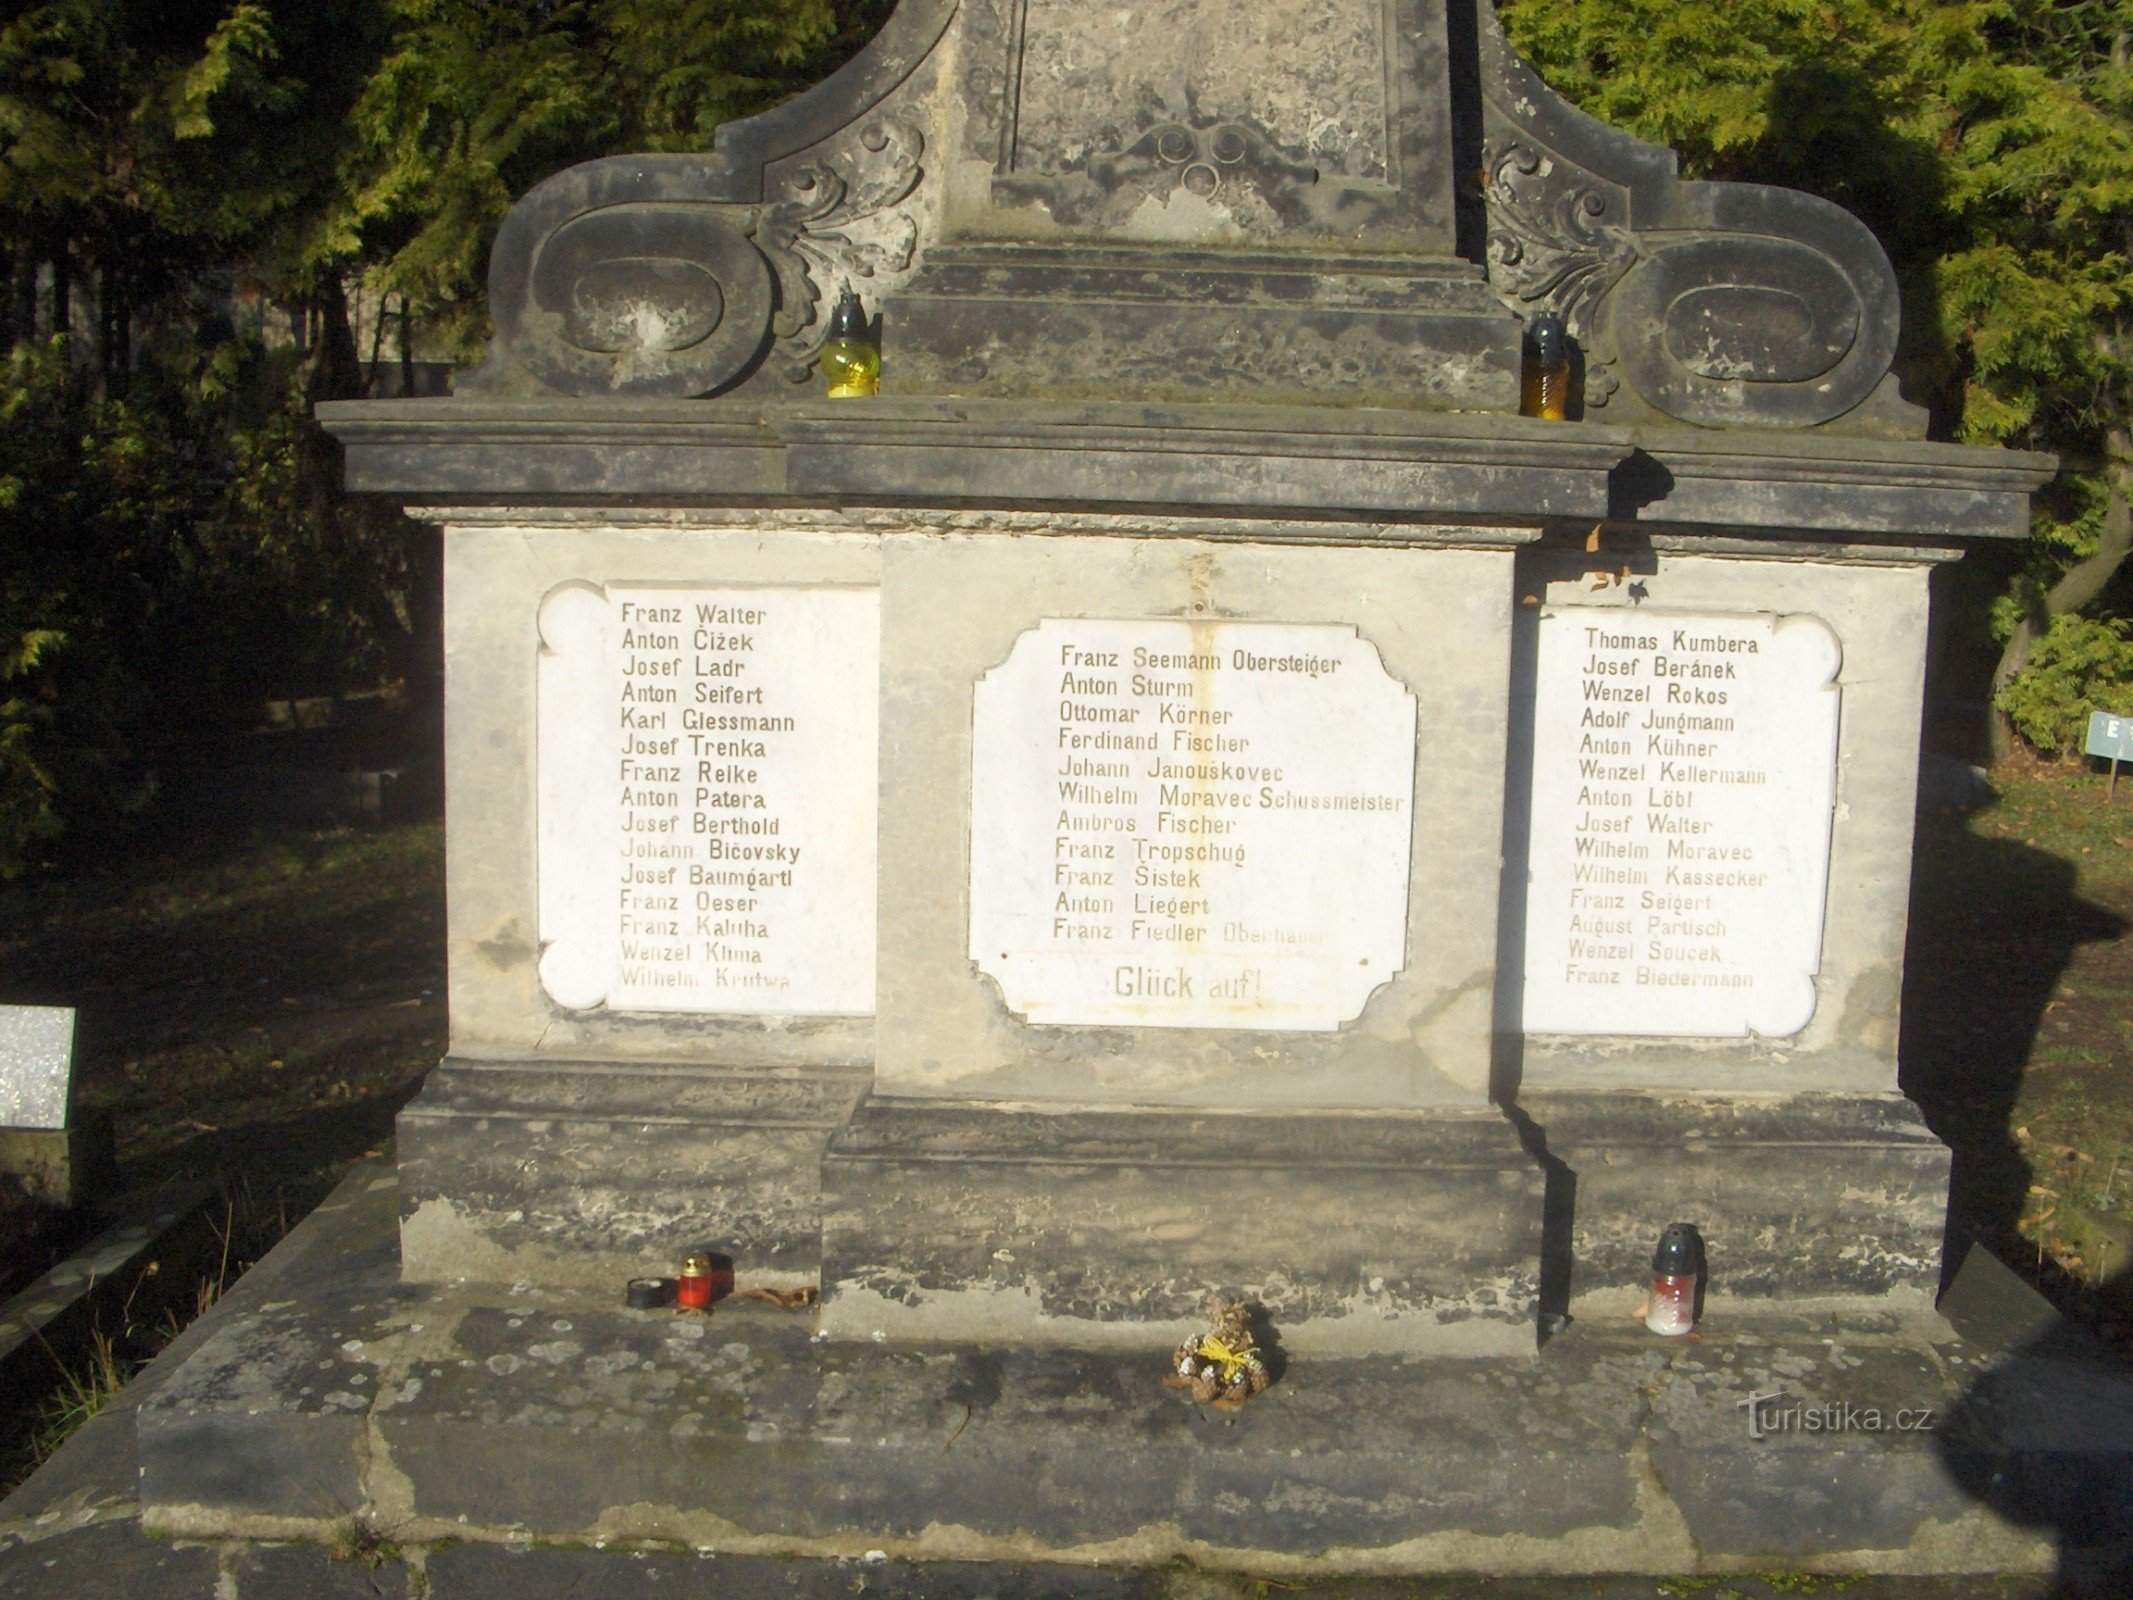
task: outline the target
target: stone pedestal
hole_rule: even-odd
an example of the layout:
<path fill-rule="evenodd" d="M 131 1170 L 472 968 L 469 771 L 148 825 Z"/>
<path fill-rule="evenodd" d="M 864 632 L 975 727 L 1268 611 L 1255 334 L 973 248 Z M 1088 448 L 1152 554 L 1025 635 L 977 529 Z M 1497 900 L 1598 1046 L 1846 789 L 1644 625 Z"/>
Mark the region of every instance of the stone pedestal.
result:
<path fill-rule="evenodd" d="M 1331 1319 L 1343 1339 L 1384 1342 L 1439 1323 L 1524 1328 L 1531 1289 L 1538 1175 L 1486 1098 L 1512 554 L 1520 529 L 1381 529 L 1367 541 L 1322 527 L 1306 545 L 1277 522 L 1212 537 L 889 538 L 884 549 L 883 957 L 873 1095 L 829 1153 L 824 1325 L 831 1333 L 1098 1337 L 1122 1323 L 1184 1324 L 1212 1288 L 1245 1286 L 1291 1327 Z"/>
<path fill-rule="evenodd" d="M 1520 670 L 1536 712 L 1515 753 L 1507 832 L 1506 942 L 1496 998 L 1505 1036 L 1497 1088 L 1556 1172 L 1557 1217 L 1575 1263 L 1561 1297 L 1572 1308 L 1634 1301 L 1659 1228 L 1677 1218 L 1699 1224 L 1710 1254 L 1707 1304 L 1731 1297 L 1932 1299 L 1939 1286 L 1948 1156 L 1897 1089 L 1898 1003 L 1908 900 L 1930 548 L 1766 546 L 1658 535 L 1626 540 L 1611 573 L 1594 556 L 1534 553 L 1522 574 Z"/>
<path fill-rule="evenodd" d="M 1771 1396 L 1875 1397 L 1920 1417 L 1961 1385 L 1936 1314 L 1948 1157 L 1898 1091 L 1897 1031 L 1930 568 L 1976 541 L 2022 537 L 2048 459 L 1935 444 L 1899 390 L 1897 277 L 1865 226 L 1805 193 L 1678 179 L 1674 154 L 1599 126 L 1547 90 L 1471 0 L 1175 0 L 1106 9 L 1056 0 L 909 0 L 831 81 L 687 154 L 615 157 L 555 175 L 513 206 L 491 258 L 492 351 L 447 400 L 326 406 L 353 488 L 393 496 L 445 530 L 451 1055 L 401 1120 L 398 1260 L 253 1313 L 264 1343 L 205 1344 L 142 1433 L 149 1497 L 168 1531 L 281 1530 L 347 1505 L 420 1537 L 676 1538 L 729 1551 L 1186 1558 L 1307 1573 L 1344 1554 L 1376 1571 L 2004 1567 L 2012 1557 L 1920 1435 L 1762 1439 Z M 1256 1303 L 1282 1375 L 1234 1419 L 1159 1387 L 1214 1292 Z M 813 1316 L 728 1306 L 713 1321 L 622 1308 L 622 1286 L 708 1244 L 754 1283 L 820 1286 Z M 1660 1229 L 1702 1229 L 1706 1343 L 1662 1341 L 1634 1316 Z M 831 401 L 817 363 L 847 292 L 881 345 L 882 393 Z M 1541 317 L 1560 318 L 1577 376 L 1560 420 L 1516 413 Z"/>
<path fill-rule="evenodd" d="M 1287 1350 L 1308 1355 L 1421 1349 L 1472 1354 L 1530 1351 L 1540 1275 L 1544 1176 L 1495 1112 L 1221 1112 L 1046 1109 L 870 1097 L 832 1140 L 825 1159 L 824 1330 L 842 1338 L 903 1337 L 1157 1347 L 1204 1326 L 1206 1295 L 1222 1291 L 1262 1306 Z"/>
<path fill-rule="evenodd" d="M 775 1281 L 820 1280 L 823 1332 L 849 1338 L 1163 1343 L 1218 1289 L 1256 1298 L 1294 1350 L 1511 1350 L 1636 1291 L 1662 1225 L 1704 1228 L 1711 1303 L 1921 1300 L 1933 1290 L 1946 1157 L 1897 1093 L 1896 1039 L 1929 568 L 1971 540 L 2020 536 L 2044 460 L 1930 444 L 1898 389 L 1896 276 L 1864 226 L 1804 193 L 1676 180 L 1674 156 L 1582 118 L 1512 56 L 1488 8 L 1453 0 L 1346 0 L 1304 12 L 1228 0 L 1104 10 L 1033 0 L 910 0 L 832 81 L 686 155 L 616 158 L 559 173 L 513 207 L 491 262 L 495 347 L 452 400 L 329 407 L 353 487 L 395 495 L 446 528 L 452 1055 L 403 1120 L 403 1267 L 408 1276 L 614 1287 L 707 1242 Z M 833 403 L 814 368 L 845 290 L 879 326 L 884 392 Z M 1578 391 L 1563 421 L 1519 416 L 1522 347 L 1543 314 L 1577 347 Z"/>

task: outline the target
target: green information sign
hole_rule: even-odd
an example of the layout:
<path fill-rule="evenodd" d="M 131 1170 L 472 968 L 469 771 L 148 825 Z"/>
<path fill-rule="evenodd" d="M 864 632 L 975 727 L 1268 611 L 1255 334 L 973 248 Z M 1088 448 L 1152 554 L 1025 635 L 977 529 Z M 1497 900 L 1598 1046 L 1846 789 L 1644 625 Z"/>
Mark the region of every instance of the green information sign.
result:
<path fill-rule="evenodd" d="M 2089 719 L 2085 747 L 2086 754 L 2116 761 L 2133 759 L 2133 716 L 2123 716 L 2095 711 Z"/>
<path fill-rule="evenodd" d="M 2084 749 L 2086 754 L 2106 758 L 2110 761 L 2110 777 L 2107 786 L 2107 798 L 2115 797 L 2115 786 L 2121 761 L 2133 759 L 2133 717 L 2094 711 L 2090 717 Z"/>

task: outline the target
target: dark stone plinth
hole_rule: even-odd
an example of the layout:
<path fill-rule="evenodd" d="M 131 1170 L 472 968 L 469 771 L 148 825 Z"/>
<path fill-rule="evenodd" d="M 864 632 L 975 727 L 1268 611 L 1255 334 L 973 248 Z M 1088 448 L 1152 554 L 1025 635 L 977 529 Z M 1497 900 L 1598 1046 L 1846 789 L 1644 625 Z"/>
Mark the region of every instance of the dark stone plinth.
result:
<path fill-rule="evenodd" d="M 0 1128 L 0 1172 L 18 1178 L 27 1194 L 52 1205 L 75 1206 L 91 1204 L 110 1189 L 114 1165 L 113 1128 L 109 1112 L 99 1109 L 77 1109 L 65 1129 Z"/>
<path fill-rule="evenodd" d="M 402 1285 L 393 1274 L 390 1185 L 306 1222 L 256 1294 L 244 1287 L 195 1334 L 139 1412 L 142 1520 L 164 1535 L 344 1537 L 354 1515 L 398 1544 L 654 1543 L 681 1579 L 738 1557 L 784 1554 L 1015 1563 L 1065 1559 L 1131 1570 L 1178 1557 L 1263 1574 L 1394 1572 L 2046 1571 L 2056 1536 L 2098 1571 L 2124 1556 L 2133 1454 L 2133 1378 L 2062 1329 L 2024 1350 L 1993 1353 L 1929 1314 L 1711 1315 L 1695 1340 L 1659 1340 L 1629 1319 L 1579 1321 L 1537 1353 L 1489 1358 L 1293 1358 L 1271 1391 L 1227 1417 L 1161 1388 L 1164 1342 L 1113 1351 L 817 1341 L 808 1317 L 728 1304 L 709 1317 L 624 1311 L 615 1298 Z M 432 1594 L 497 1594 L 486 1574 L 519 1571 L 536 1595 L 556 1574 L 517 1554 L 463 1551 L 432 1569 Z M 571 1556 L 578 1578 L 637 1569 L 614 1549 Z"/>
<path fill-rule="evenodd" d="M 603 1063 L 448 1063 L 436 1070 L 398 1120 L 405 1273 L 412 1280 L 513 1282 L 526 1277 L 599 1289 L 636 1275 L 672 1275 L 687 1251 L 708 1244 L 767 1273 L 812 1281 L 819 1261 L 819 1161 L 826 1140 L 859 1096 L 864 1076 L 847 1071 L 726 1070 Z"/>
<path fill-rule="evenodd" d="M 870 1097 L 832 1140 L 824 1162 L 824 1325 L 838 1336 L 1008 1336 L 1108 1342 L 1189 1326 L 1210 1290 L 1227 1289 L 1262 1304 L 1289 1339 L 1320 1348 L 1529 1347 L 1539 1259 L 1542 1175 L 1495 1112 L 1421 1114 L 1022 1110 Z"/>
<path fill-rule="evenodd" d="M 217 1551 L 197 1545 L 178 1547 L 144 1538 L 130 1522 L 93 1525 L 34 1546 L 0 1547 L 0 1600 L 53 1600 L 74 1596 L 128 1596 L 140 1600 L 214 1600 L 220 1565 Z"/>
<path fill-rule="evenodd" d="M 429 1600 L 580 1600 L 590 1596 L 641 1595 L 665 1600 L 1009 1600 L 1170 1600 L 1175 1593 L 1169 1573 L 983 1562 L 913 1565 L 880 1561 L 810 1561 L 652 1551 L 622 1552 L 465 1544 L 438 1551 L 426 1564 Z"/>
<path fill-rule="evenodd" d="M 1357 541 L 1429 538 L 1431 525 L 1468 519 L 1533 524 L 1606 520 L 1617 529 L 1735 540 L 1744 550 L 1812 557 L 1835 540 L 1871 542 L 2026 537 L 2029 494 L 2051 475 L 2051 458 L 2031 453 L 1820 435 L 1667 429 L 1352 408 L 926 399 L 884 396 L 869 401 L 800 403 L 481 400 L 337 403 L 320 416 L 346 447 L 348 486 L 422 504 L 755 507 L 858 506 L 1181 513 L 1263 519 L 1253 538 L 1325 540 L 1325 529 L 1289 535 L 1282 524 L 1296 517 L 1351 519 Z M 1813 544 L 1779 550 L 1773 539 L 1802 536 Z"/>
<path fill-rule="evenodd" d="M 1893 1296 L 1929 1305 L 1940 1287 L 1950 1153 L 1901 1094 L 1742 1095 L 1626 1092 L 1522 1095 L 1517 1114 L 1551 1167 L 1553 1224 L 1569 1232 L 1574 1262 L 1568 1287 L 1571 1304 L 1641 1295 L 1659 1231 L 1671 1221 L 1695 1223 L 1707 1241 L 1709 1297 L 1813 1302 Z"/>
<path fill-rule="evenodd" d="M 884 308 L 885 326 L 894 330 L 884 387 L 893 393 L 1051 398 L 1133 396 L 1265 404 L 1310 402 L 1337 393 L 1343 406 L 1516 412 L 1522 327 L 1489 292 L 1480 268 L 1454 261 L 1397 263 L 1293 255 L 1241 258 L 1179 251 L 978 245 L 940 251 Z"/>

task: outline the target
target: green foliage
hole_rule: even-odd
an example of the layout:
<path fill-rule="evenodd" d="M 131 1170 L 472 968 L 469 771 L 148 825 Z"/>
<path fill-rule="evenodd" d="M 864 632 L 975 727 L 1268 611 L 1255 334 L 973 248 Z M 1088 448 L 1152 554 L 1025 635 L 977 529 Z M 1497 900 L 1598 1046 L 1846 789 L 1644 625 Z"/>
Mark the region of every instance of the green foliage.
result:
<path fill-rule="evenodd" d="M 333 195 L 312 218 L 298 255 L 310 273 L 363 271 L 372 289 L 402 298 L 460 356 L 476 355 L 486 337 L 485 274 L 490 243 L 510 204 L 539 180 L 577 160 L 625 151 L 708 149 L 717 124 L 768 107 L 825 75 L 877 28 L 892 6 L 885 0 L 511 0 L 382 0 L 385 46 L 349 110 Z"/>
<path fill-rule="evenodd" d="M 169 332 L 148 348 L 126 396 L 99 395 L 59 341 L 17 349 L 0 372 L 0 877 L 11 875 L 66 822 L 119 814 L 145 798 L 137 765 L 186 732 L 269 694 L 322 693 L 378 680 L 407 625 L 402 608 L 410 546 L 377 510 L 332 493 L 330 462 L 297 398 L 294 354 L 270 355 L 251 341 L 197 342 Z"/>
<path fill-rule="evenodd" d="M 1998 702 L 2027 741 L 2046 753 L 2065 755 L 2080 751 L 2090 712 L 2103 711 L 2133 715 L 2133 623 L 2067 614 L 2054 617 L 2032 656 L 2029 667 L 2002 690 Z"/>
<path fill-rule="evenodd" d="M 2122 0 L 1956 0 L 1501 0 L 1505 26 L 1547 79 L 1594 115 L 1681 150 L 1689 174 L 1784 184 L 1822 194 L 1862 216 L 1883 240 L 1905 281 L 1906 377 L 1951 435 L 1976 442 L 2065 443 L 2100 422 L 2098 384 L 2125 381 L 2127 353 L 2103 347 L 2097 332 L 2128 307 L 2126 228 L 2133 215 L 2133 137 L 2127 68 L 2112 61 L 2110 23 L 2132 11 Z"/>
<path fill-rule="evenodd" d="M 1775 183 L 1820 193 L 1860 215 L 1888 247 L 1903 288 L 1904 339 L 1897 363 L 1909 397 L 1929 407 L 1938 436 L 2059 451 L 2066 467 L 2054 492 L 2040 498 L 2028 560 L 1992 616 L 2000 637 L 2041 632 L 2053 611 L 2110 605 L 2115 546 L 2098 544 L 2110 497 L 2127 493 L 2133 365 L 2133 71 L 2127 66 L 2133 4 L 2117 0 L 1499 0 L 1507 31 L 1549 81 L 1594 115 L 1681 150 L 1688 174 Z M 2102 568 L 2063 584 L 2084 562 Z"/>
<path fill-rule="evenodd" d="M 404 297 L 463 354 L 472 354 L 487 333 L 482 291 L 487 248 L 512 199 L 557 167 L 595 151 L 612 124 L 614 98 L 600 77 L 592 33 L 581 4 L 527 5 L 520 0 L 387 0 L 388 44 L 350 109 L 333 195 L 313 221 L 301 259 L 309 270 L 341 272 L 367 266 L 374 287 Z"/>
<path fill-rule="evenodd" d="M 52 629 L 11 630 L 0 638 L 0 880 L 19 875 L 30 847 L 37 841 L 55 837 L 61 826 L 55 804 L 57 783 L 41 747 L 50 727 L 50 709 L 39 697 L 33 675 L 41 660 L 64 644 L 64 635 Z"/>
<path fill-rule="evenodd" d="M 526 188 L 574 161 L 625 149 L 706 145 L 717 122 L 765 106 L 826 73 L 887 15 L 886 0 L 40 0 L 0 19 L 0 350 L 0 641 L 0 876 L 14 875 L 65 827 L 136 806 L 157 751 L 182 731 L 259 697 L 323 693 L 422 670 L 416 635 L 424 609 L 425 535 L 387 508 L 339 494 L 337 456 L 309 416 L 311 401 L 358 392 L 346 295 L 358 282 L 422 327 L 426 341 L 472 355 L 485 335 L 484 266 L 497 224 Z M 236 304 L 278 304 L 305 337 L 276 351 L 231 326 Z"/>
<path fill-rule="evenodd" d="M 628 86 L 622 142 L 632 149 L 683 150 L 707 148 L 718 124 L 764 109 L 817 81 L 882 25 L 893 5 L 884 0 L 633 0 L 598 0 L 594 13 L 615 79 Z"/>

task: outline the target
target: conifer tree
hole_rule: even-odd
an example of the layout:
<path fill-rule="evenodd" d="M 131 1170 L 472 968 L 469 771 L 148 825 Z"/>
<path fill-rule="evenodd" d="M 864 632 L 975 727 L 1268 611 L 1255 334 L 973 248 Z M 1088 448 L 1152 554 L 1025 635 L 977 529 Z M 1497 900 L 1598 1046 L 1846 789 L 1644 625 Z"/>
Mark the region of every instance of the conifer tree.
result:
<path fill-rule="evenodd" d="M 1909 397 L 1930 407 L 1937 437 L 2059 450 L 2067 470 L 2038 504 L 2028 563 L 1996 608 L 2006 643 L 1994 680 L 2004 706 L 2039 640 L 2082 608 L 2126 604 L 2133 454 L 2127 423 L 2133 400 L 2133 281 L 2133 81 L 2127 59 L 2133 0 L 1499 0 L 1508 33 L 1548 80 L 1593 115 L 1680 150 L 1692 175 L 1771 182 L 1815 191 L 1858 213 L 1887 245 L 1903 283 L 1905 330 L 1899 365 Z M 2023 728 L 2047 744 L 2065 736 L 2042 721 Z M 2133 683 L 2133 643 L 2115 671 Z"/>

